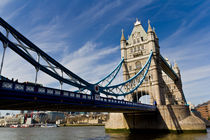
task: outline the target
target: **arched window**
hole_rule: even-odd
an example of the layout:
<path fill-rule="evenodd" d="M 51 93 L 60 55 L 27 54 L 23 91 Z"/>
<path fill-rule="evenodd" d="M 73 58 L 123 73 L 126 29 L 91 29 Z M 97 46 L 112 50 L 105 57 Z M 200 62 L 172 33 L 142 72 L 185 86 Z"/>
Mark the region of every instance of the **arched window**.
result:
<path fill-rule="evenodd" d="M 132 70 L 132 66 L 129 66 L 129 70 L 131 71 Z"/>
<path fill-rule="evenodd" d="M 130 52 L 133 53 L 133 48 L 130 48 Z"/>
<path fill-rule="evenodd" d="M 133 43 L 134 44 L 136 44 L 136 40 L 134 38 Z"/>
<path fill-rule="evenodd" d="M 140 70 L 142 67 L 141 62 L 138 61 L 134 64 L 136 65 L 136 69 Z"/>
<path fill-rule="evenodd" d="M 141 41 L 144 41 L 143 37 L 141 37 Z"/>
<path fill-rule="evenodd" d="M 140 41 L 138 37 L 137 39 L 137 43 L 141 42 Z"/>

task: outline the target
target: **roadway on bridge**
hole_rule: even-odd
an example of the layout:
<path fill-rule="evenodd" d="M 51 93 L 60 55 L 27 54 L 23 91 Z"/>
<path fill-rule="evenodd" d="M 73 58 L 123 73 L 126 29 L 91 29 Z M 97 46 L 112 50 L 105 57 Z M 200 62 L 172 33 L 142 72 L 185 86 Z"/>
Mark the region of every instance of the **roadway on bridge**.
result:
<path fill-rule="evenodd" d="M 25 83 L 16 83 L 18 82 L 0 80 L 0 109 L 5 110 L 27 110 L 48 111 L 46 110 L 53 111 L 71 111 L 84 112 L 82 111 L 89 112 L 121 112 L 125 113 L 144 112 L 156 112 L 156 107 L 151 105 L 135 103 L 122 100 L 119 100 L 111 98 L 100 97 L 100 95 L 94 96 L 78 93 L 44 87 L 37 85 L 32 86 Z"/>

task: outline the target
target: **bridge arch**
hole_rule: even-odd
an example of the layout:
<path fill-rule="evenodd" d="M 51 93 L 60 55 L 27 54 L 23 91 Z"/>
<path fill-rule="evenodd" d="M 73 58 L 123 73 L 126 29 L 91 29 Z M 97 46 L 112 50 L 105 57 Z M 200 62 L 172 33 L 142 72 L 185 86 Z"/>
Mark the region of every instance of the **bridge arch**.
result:
<path fill-rule="evenodd" d="M 153 105 L 154 101 L 154 98 L 151 92 L 152 91 L 150 91 L 146 89 L 147 90 L 143 90 L 135 92 L 132 94 L 132 102 L 139 103 L 141 103 Z"/>

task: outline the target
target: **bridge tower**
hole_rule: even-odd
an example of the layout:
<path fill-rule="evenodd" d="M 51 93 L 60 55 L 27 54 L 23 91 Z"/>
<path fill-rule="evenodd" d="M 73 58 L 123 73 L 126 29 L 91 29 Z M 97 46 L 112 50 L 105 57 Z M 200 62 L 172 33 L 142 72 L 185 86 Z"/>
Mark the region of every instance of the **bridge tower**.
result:
<path fill-rule="evenodd" d="M 125 62 L 123 66 L 123 77 L 124 81 L 128 80 L 128 79 L 136 74 L 142 67 L 146 62 L 149 56 L 151 50 L 154 52 L 153 57 L 149 72 L 149 73 L 145 79 L 145 81 L 141 87 L 134 93 L 132 95 L 128 95 L 125 99 L 132 101 L 136 100 L 137 97 L 140 97 L 144 95 L 150 95 L 150 103 L 152 104 L 154 100 L 159 104 L 163 104 L 164 100 L 161 96 L 161 85 L 160 87 L 161 79 L 161 72 L 158 63 L 159 63 L 158 58 L 159 60 L 159 48 L 158 39 L 151 27 L 149 22 L 148 25 L 148 31 L 146 32 L 142 26 L 140 20 L 139 22 L 138 18 L 134 24 L 134 27 L 131 34 L 128 39 L 128 40 L 125 39 L 123 31 L 122 30 L 121 43 L 121 57 L 123 57 L 125 61 L 123 62 Z M 138 96 L 135 95 L 137 94 Z"/>
<path fill-rule="evenodd" d="M 173 130 L 177 131 L 190 130 L 205 130 L 205 125 L 202 120 L 195 116 L 191 113 L 185 99 L 182 88 L 181 76 L 180 71 L 177 64 L 171 65 L 167 58 L 163 58 L 160 53 L 159 40 L 156 34 L 154 28 L 153 30 L 150 24 L 150 21 L 148 21 L 148 29 L 146 33 L 140 22 L 137 18 L 133 29 L 127 41 L 125 38 L 123 29 L 122 32 L 120 44 L 121 48 L 121 57 L 124 58 L 123 71 L 123 80 L 125 81 L 134 76 L 142 67 L 146 62 L 152 49 L 153 55 L 149 71 L 145 79 L 143 84 L 133 93 L 126 96 L 125 99 L 131 101 L 138 101 L 138 97 L 146 95 L 150 95 L 150 104 L 153 104 L 154 100 L 157 104 L 157 111 L 154 115 L 147 112 L 129 114 L 123 113 L 110 113 L 110 118 L 105 127 L 107 131 L 108 130 L 124 129 L 129 130 L 143 129 L 156 130 Z"/>
<path fill-rule="evenodd" d="M 128 80 L 128 79 L 136 74 L 142 67 L 146 62 L 149 56 L 151 49 L 153 52 L 153 56 L 152 61 L 149 72 L 142 86 L 133 94 L 126 97 L 128 101 L 134 101 L 139 100 L 135 98 L 137 98 L 146 95 L 150 95 L 150 104 L 153 104 L 154 101 L 156 101 L 158 105 L 173 104 L 186 104 L 185 98 L 182 89 L 181 77 L 179 69 L 176 63 L 172 69 L 178 77 L 175 80 L 170 78 L 163 70 L 161 66 L 161 58 L 160 53 L 159 40 L 153 28 L 151 28 L 150 21 L 148 21 L 148 28 L 147 33 L 143 28 L 140 21 L 139 22 L 138 18 L 134 24 L 134 27 L 131 34 L 127 40 L 125 39 L 123 29 L 122 31 L 121 42 L 120 40 L 121 48 L 121 57 L 125 59 L 123 66 L 123 77 L 124 81 Z M 171 64 L 167 60 L 168 65 L 171 67 Z"/>

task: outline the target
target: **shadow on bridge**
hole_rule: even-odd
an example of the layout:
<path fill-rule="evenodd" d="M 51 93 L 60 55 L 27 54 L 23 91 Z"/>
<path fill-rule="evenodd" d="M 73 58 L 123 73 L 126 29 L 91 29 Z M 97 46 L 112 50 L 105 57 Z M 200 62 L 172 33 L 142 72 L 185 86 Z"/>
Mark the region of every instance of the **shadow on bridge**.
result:
<path fill-rule="evenodd" d="M 177 133 L 181 133 L 183 132 L 181 127 L 179 123 L 179 121 L 175 114 L 171 105 L 178 104 L 176 100 L 175 101 L 174 97 L 170 91 L 169 87 L 168 86 L 164 81 L 163 79 L 163 83 L 165 88 L 163 96 L 164 95 L 168 95 L 161 99 L 165 99 L 167 96 L 169 103 L 169 105 L 166 105 L 167 109 L 169 113 L 169 119 L 172 119 L 174 125 L 176 129 Z M 176 85 L 177 83 L 177 81 L 173 81 L 175 82 Z M 176 86 L 178 87 L 177 84 Z"/>
<path fill-rule="evenodd" d="M 169 112 L 171 118 L 176 129 L 177 133 L 182 133 L 183 132 L 178 120 L 171 106 L 172 105 L 167 105 L 167 108 Z"/>

